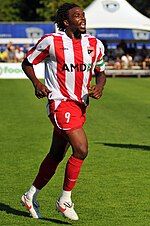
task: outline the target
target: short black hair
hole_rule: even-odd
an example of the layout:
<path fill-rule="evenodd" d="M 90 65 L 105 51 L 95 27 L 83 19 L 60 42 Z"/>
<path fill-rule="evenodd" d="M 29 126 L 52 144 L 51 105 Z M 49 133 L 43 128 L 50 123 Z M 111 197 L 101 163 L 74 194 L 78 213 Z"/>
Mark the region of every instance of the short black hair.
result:
<path fill-rule="evenodd" d="M 58 28 L 60 31 L 64 31 L 66 27 L 65 28 L 64 21 L 65 20 L 69 19 L 68 18 L 68 11 L 73 8 L 76 7 L 80 7 L 76 4 L 72 3 L 65 3 L 61 5 L 56 12 L 55 16 L 53 18 L 52 16 L 52 21 L 53 19 L 54 23 L 56 23 Z"/>

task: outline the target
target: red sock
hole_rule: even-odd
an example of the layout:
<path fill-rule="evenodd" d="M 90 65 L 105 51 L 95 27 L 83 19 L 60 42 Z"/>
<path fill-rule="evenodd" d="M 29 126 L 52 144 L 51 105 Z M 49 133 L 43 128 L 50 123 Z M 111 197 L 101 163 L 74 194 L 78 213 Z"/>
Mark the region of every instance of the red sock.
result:
<path fill-rule="evenodd" d="M 33 184 L 37 189 L 41 190 L 49 181 L 55 173 L 57 167 L 59 163 L 59 162 L 49 156 L 49 153 L 45 158 L 41 164 L 39 171 L 39 172 L 36 177 L 33 183 Z"/>
<path fill-rule="evenodd" d="M 71 156 L 68 161 L 66 167 L 65 173 L 65 177 L 64 181 L 63 190 L 67 191 L 71 191 L 74 187 L 76 182 L 77 181 L 81 166 L 82 166 L 83 160 L 76 158 L 73 156 Z"/>

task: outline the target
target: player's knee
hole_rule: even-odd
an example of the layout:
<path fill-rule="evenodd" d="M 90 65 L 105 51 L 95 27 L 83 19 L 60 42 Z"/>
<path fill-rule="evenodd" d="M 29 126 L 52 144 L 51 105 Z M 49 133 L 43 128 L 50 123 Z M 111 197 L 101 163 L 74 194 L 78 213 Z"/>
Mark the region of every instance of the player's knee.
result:
<path fill-rule="evenodd" d="M 87 156 L 88 154 L 88 150 L 86 150 L 86 151 L 81 153 L 80 155 L 80 159 L 84 160 Z"/>
<path fill-rule="evenodd" d="M 80 145 L 74 149 L 74 156 L 78 158 L 83 160 L 87 157 L 88 153 L 88 149 L 87 145 L 81 145 L 83 144 Z"/>

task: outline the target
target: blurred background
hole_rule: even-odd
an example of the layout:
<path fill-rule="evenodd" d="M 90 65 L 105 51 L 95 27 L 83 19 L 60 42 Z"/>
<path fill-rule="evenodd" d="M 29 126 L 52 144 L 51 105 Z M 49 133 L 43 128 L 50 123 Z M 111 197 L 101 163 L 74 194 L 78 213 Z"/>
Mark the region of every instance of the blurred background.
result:
<path fill-rule="evenodd" d="M 85 1 L 81 0 L 74 0 L 73 2 L 82 7 L 85 11 L 87 22 L 87 32 L 92 34 L 102 41 L 105 47 L 106 75 L 114 77 L 117 76 L 134 76 L 141 77 L 150 76 L 150 5 L 148 0 L 100 0 L 94 0 L 96 1 L 89 0 Z M 0 15 L 0 63 L 1 71 L 0 76 L 8 77 L 8 72 L 14 70 L 8 69 L 6 75 L 4 68 L 6 63 L 18 63 L 22 61 L 26 53 L 37 41 L 42 36 L 48 33 L 55 32 L 56 28 L 51 19 L 58 7 L 65 2 L 72 2 L 72 1 L 56 0 L 58 1 L 42 0 L 7 0 L 3 1 L 1 0 Z M 15 65 L 15 71 L 19 70 Z"/>

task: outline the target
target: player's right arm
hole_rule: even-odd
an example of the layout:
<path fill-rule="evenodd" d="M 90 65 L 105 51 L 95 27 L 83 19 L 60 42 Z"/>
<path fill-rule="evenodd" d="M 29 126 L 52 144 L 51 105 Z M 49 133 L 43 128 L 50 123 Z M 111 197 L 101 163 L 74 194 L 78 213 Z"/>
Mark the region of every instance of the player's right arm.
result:
<path fill-rule="evenodd" d="M 41 98 L 48 96 L 48 95 L 50 92 L 46 86 L 40 82 L 38 78 L 36 77 L 35 72 L 33 66 L 34 65 L 30 63 L 27 58 L 25 58 L 22 63 L 22 68 L 24 72 L 31 81 L 35 89 L 35 93 L 36 97 L 40 99 Z"/>
<path fill-rule="evenodd" d="M 23 61 L 22 64 L 22 68 L 24 72 L 31 81 L 35 89 L 35 95 L 39 98 L 47 97 L 50 92 L 46 86 L 40 82 L 40 80 L 36 77 L 33 65 L 39 64 L 41 62 L 48 56 L 49 56 L 49 50 L 51 42 L 51 37 L 53 36 L 47 35 L 45 36 L 43 36 L 32 49 L 28 52 L 26 57 Z"/>

